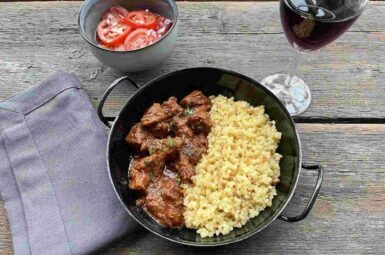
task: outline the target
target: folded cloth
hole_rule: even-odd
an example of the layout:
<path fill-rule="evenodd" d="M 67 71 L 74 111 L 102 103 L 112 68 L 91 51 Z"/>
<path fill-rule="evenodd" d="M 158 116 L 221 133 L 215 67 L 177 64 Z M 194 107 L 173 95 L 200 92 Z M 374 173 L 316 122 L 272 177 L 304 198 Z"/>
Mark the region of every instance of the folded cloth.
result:
<path fill-rule="evenodd" d="M 85 254 L 94 252 L 114 240 L 124 235 L 134 224 L 116 197 L 108 177 L 106 159 L 106 133 L 84 90 L 80 86 L 79 80 L 72 74 L 57 72 L 37 86 L 22 92 L 0 103 L 0 191 L 6 207 L 12 233 L 15 255 L 28 254 Z"/>

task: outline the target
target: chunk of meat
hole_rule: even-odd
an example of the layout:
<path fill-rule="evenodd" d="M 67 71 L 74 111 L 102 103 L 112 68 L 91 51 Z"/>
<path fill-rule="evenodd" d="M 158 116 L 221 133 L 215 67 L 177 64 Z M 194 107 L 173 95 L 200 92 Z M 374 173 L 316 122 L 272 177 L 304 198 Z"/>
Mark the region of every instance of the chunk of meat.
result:
<path fill-rule="evenodd" d="M 192 129 L 187 125 L 187 118 L 183 116 L 177 116 L 179 117 L 174 117 L 173 122 L 170 124 L 173 126 L 173 130 L 176 136 L 183 137 L 192 138 L 194 134 Z"/>
<path fill-rule="evenodd" d="M 170 118 L 179 114 L 183 112 L 183 108 L 178 104 L 177 99 L 177 98 L 172 96 L 166 101 L 162 103 L 163 108 L 166 112 L 169 118 Z"/>
<path fill-rule="evenodd" d="M 191 111 L 195 112 L 196 110 L 196 112 L 201 111 L 208 111 L 206 112 L 210 111 L 212 105 L 210 104 L 211 105 L 206 104 L 206 105 L 195 106 L 191 109 L 194 109 Z"/>
<path fill-rule="evenodd" d="M 203 109 L 207 110 L 210 110 L 211 108 L 211 102 L 209 98 L 204 95 L 201 91 L 197 90 L 195 90 L 189 94 L 180 101 L 180 104 L 184 107 L 192 107 L 190 108 L 199 107 L 202 111 Z"/>
<path fill-rule="evenodd" d="M 143 157 L 134 158 L 131 163 L 130 168 L 130 174 L 132 171 L 143 172 L 147 173 L 151 172 L 157 175 L 161 174 L 165 166 L 165 156 L 162 154 L 156 153 L 151 155 Z"/>
<path fill-rule="evenodd" d="M 178 136 L 192 138 L 194 134 L 193 135 L 193 130 L 187 125 L 181 125 L 176 128 L 176 133 Z"/>
<path fill-rule="evenodd" d="M 136 149 L 140 148 L 143 143 L 148 139 L 149 133 L 142 127 L 140 123 L 138 123 L 133 126 L 128 134 L 125 139 L 128 144 L 134 149 Z"/>
<path fill-rule="evenodd" d="M 165 202 L 162 197 L 158 194 L 154 193 L 150 193 L 146 198 L 146 207 L 147 211 L 153 215 L 163 226 L 170 227 L 179 227 L 184 224 L 183 211 L 183 207 L 177 207 L 170 203 Z"/>
<path fill-rule="evenodd" d="M 161 189 L 160 193 L 164 200 L 173 201 L 177 202 L 177 205 L 182 205 L 183 203 L 183 194 L 181 189 L 179 185 L 176 180 L 168 177 L 165 177 L 160 180 L 159 184 L 159 189 Z"/>
<path fill-rule="evenodd" d="M 171 165 L 171 167 L 175 169 L 179 174 L 181 178 L 182 181 L 185 182 L 185 183 L 190 181 L 192 176 L 194 176 L 194 167 L 190 161 L 189 162 L 189 157 L 181 153 L 178 160 L 174 162 Z"/>
<path fill-rule="evenodd" d="M 143 194 L 147 193 L 150 183 L 156 178 L 160 177 L 165 167 L 165 159 L 163 155 L 159 154 L 151 154 L 153 155 L 133 159 L 130 166 L 129 173 L 130 180 L 129 183 L 129 189 L 136 190 Z M 144 203 L 144 200 L 140 200 L 140 198 L 135 202 L 138 204 Z"/>
<path fill-rule="evenodd" d="M 143 126 L 150 126 L 157 123 L 167 119 L 167 114 L 166 112 L 159 103 L 154 103 L 146 112 L 143 117 L 142 116 L 141 122 Z"/>
<path fill-rule="evenodd" d="M 192 114 L 193 115 L 188 116 L 187 125 L 189 125 L 195 133 L 202 133 L 206 135 L 210 132 L 212 124 L 209 114 L 207 111 L 197 111 Z"/>
<path fill-rule="evenodd" d="M 130 189 L 139 191 L 143 192 L 147 192 L 146 191 L 150 182 L 150 178 L 148 173 L 146 172 L 139 171 L 135 169 L 133 169 L 129 171 L 129 175 L 130 179 L 129 186 Z"/>
<path fill-rule="evenodd" d="M 148 128 L 149 131 L 154 137 L 159 138 L 165 138 L 167 135 L 169 131 L 170 125 L 169 123 L 165 121 L 161 121 Z"/>
<path fill-rule="evenodd" d="M 193 165 L 196 165 L 199 161 L 204 153 L 206 153 L 208 148 L 208 141 L 205 135 L 201 134 L 200 134 L 196 136 L 191 140 L 185 140 L 181 149 L 181 154 L 185 155 Z"/>
<path fill-rule="evenodd" d="M 168 137 L 170 138 L 164 139 L 163 138 L 162 143 L 166 148 L 164 151 L 166 159 L 169 160 L 174 160 L 178 157 L 183 143 L 183 139 L 179 137 L 173 137 L 175 138 Z"/>
<path fill-rule="evenodd" d="M 154 153 L 158 154 L 162 154 L 164 158 L 168 159 L 166 160 L 171 160 L 175 159 L 178 155 L 183 142 L 182 138 L 178 137 L 174 137 L 174 138 L 169 137 L 165 139 L 154 139 L 148 140 L 144 143 L 142 144 L 141 151 L 149 151 L 150 154 Z"/>
<path fill-rule="evenodd" d="M 147 172 L 151 172 L 155 175 L 161 175 L 165 167 L 166 162 L 164 161 L 166 160 L 164 155 L 159 153 L 154 153 L 154 154 L 144 157 L 141 158 L 141 164 L 143 164 Z"/>
<path fill-rule="evenodd" d="M 130 179 L 129 184 L 129 188 L 135 190 L 141 191 L 142 192 L 146 192 L 146 188 L 147 189 L 150 182 L 150 180 L 149 171 L 147 171 L 147 167 L 144 163 L 144 158 L 134 158 L 131 163 L 129 171 L 129 177 Z"/>
<path fill-rule="evenodd" d="M 164 177 L 159 180 L 159 182 L 150 187 L 150 191 L 146 197 L 146 207 L 147 211 L 157 218 L 162 225 L 170 227 L 175 227 L 182 226 L 184 222 L 183 215 L 183 194 L 181 189 L 178 184 L 175 180 L 168 177 Z"/>
<path fill-rule="evenodd" d="M 143 145 L 140 147 L 140 151 L 144 152 L 148 152 L 151 156 L 151 154 L 161 152 L 163 149 L 162 142 L 161 144 L 161 139 L 149 139 L 145 142 L 141 144 Z"/>
<path fill-rule="evenodd" d="M 200 134 L 198 135 L 196 135 L 193 140 L 194 145 L 197 147 L 204 149 L 204 154 L 207 151 L 208 147 L 208 140 L 206 135 Z"/>

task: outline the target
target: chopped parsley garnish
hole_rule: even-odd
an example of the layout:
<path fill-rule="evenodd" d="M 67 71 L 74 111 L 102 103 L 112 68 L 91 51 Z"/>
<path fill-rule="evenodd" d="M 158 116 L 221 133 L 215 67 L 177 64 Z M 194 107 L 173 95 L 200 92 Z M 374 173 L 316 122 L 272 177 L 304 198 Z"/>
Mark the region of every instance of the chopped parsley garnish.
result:
<path fill-rule="evenodd" d="M 158 175 L 152 171 L 150 173 L 150 180 L 153 181 L 154 179 L 158 177 Z"/>
<path fill-rule="evenodd" d="M 173 139 L 170 138 L 169 137 L 167 141 L 168 147 L 172 148 L 174 146 L 174 142 Z"/>
<path fill-rule="evenodd" d="M 187 105 L 184 115 L 187 116 L 189 116 L 193 114 L 195 112 L 189 107 L 191 106 Z"/>
<path fill-rule="evenodd" d="M 150 179 L 153 180 L 155 180 L 153 179 L 157 176 L 154 174 L 155 173 L 151 171 L 149 174 L 150 175 Z"/>
<path fill-rule="evenodd" d="M 149 166 L 151 162 L 150 161 L 146 159 L 145 161 L 144 159 L 144 162 L 145 166 Z"/>
<path fill-rule="evenodd" d="M 153 146 L 149 146 L 148 151 L 151 156 L 155 151 L 155 148 Z"/>

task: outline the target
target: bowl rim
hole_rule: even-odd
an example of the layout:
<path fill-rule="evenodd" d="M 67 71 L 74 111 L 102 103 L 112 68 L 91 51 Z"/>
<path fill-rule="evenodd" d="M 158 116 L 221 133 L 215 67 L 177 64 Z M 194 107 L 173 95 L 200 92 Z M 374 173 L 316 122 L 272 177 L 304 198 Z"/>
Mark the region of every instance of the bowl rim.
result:
<path fill-rule="evenodd" d="M 108 137 L 106 154 L 107 168 L 109 178 L 114 191 L 118 199 L 130 216 L 138 223 L 153 234 L 172 242 L 183 245 L 195 247 L 211 247 L 222 246 L 242 241 L 256 234 L 264 229 L 279 217 L 286 207 L 292 198 L 296 190 L 302 167 L 302 148 L 299 135 L 293 119 L 282 102 L 271 91 L 255 80 L 237 72 L 220 68 L 210 67 L 193 67 L 170 72 L 166 74 L 157 76 L 157 77 L 147 82 L 143 85 L 130 96 L 119 110 L 112 125 L 111 126 Z M 281 206 L 281 208 L 275 211 L 275 215 L 270 220 L 265 222 L 259 229 L 253 230 L 246 233 L 241 237 L 230 240 L 208 243 L 188 241 L 179 239 L 177 240 L 161 234 L 153 230 L 140 221 L 130 210 L 121 197 L 114 183 L 111 172 L 110 160 L 111 154 L 110 154 L 112 135 L 114 130 L 116 129 L 117 121 L 121 116 L 122 112 L 127 106 L 133 97 L 153 84 L 161 80 L 179 73 L 187 72 L 193 70 L 199 70 L 218 71 L 223 73 L 230 74 L 243 79 L 263 89 L 268 94 L 275 99 L 284 111 L 287 116 L 295 134 L 298 151 L 298 172 L 291 186 L 291 190 L 285 202 Z"/>
<path fill-rule="evenodd" d="M 153 43 L 144 47 L 138 49 L 132 50 L 124 50 L 120 51 L 108 49 L 100 46 L 96 44 L 91 40 L 89 40 L 85 34 L 84 30 L 80 23 L 80 17 L 85 8 L 85 6 L 92 0 L 85 0 L 82 4 L 79 10 L 78 17 L 78 29 L 83 39 L 90 45 L 107 52 L 114 53 L 131 53 L 141 51 L 145 49 L 149 48 L 157 44 L 167 37 L 169 36 L 172 31 L 176 26 L 179 19 L 179 12 L 178 7 L 175 0 L 168 0 L 171 2 L 174 9 L 175 10 L 174 21 L 171 27 L 167 32 L 167 33 L 163 35 L 160 39 Z M 112 6 L 111 4 L 110 7 Z"/>

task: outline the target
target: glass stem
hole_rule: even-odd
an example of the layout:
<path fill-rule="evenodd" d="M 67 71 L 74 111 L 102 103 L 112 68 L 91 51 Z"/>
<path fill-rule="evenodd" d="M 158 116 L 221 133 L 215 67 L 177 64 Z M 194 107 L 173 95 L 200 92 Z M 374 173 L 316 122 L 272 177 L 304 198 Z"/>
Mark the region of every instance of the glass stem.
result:
<path fill-rule="evenodd" d="M 300 59 L 300 58 L 302 54 L 296 50 L 296 51 L 292 59 L 292 64 L 290 66 L 290 70 L 289 68 L 288 74 L 290 77 L 297 76 L 296 74 L 298 67 Z"/>
<path fill-rule="evenodd" d="M 283 74 L 274 74 L 267 77 L 260 82 L 276 95 L 286 107 L 286 108 L 292 116 L 297 115 L 305 111 L 309 107 L 311 100 L 311 94 L 309 89 L 305 82 L 298 76 L 298 66 L 302 53 L 297 50 L 290 60 L 289 71 Z"/>

